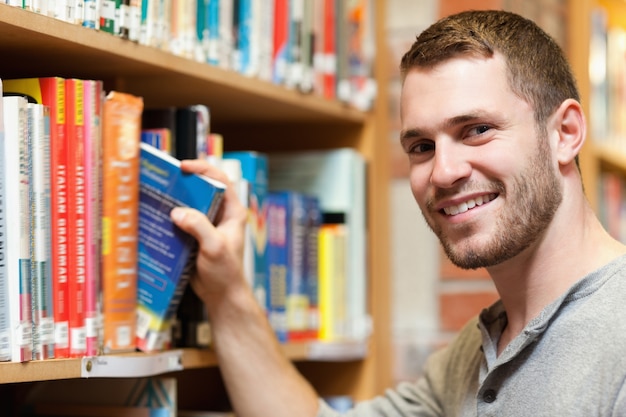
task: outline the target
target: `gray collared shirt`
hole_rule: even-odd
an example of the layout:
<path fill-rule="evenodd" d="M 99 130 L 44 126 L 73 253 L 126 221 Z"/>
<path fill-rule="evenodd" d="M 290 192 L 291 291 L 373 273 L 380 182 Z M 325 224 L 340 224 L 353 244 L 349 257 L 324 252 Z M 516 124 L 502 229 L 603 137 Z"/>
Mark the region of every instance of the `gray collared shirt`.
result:
<path fill-rule="evenodd" d="M 549 305 L 497 356 L 496 351 L 498 339 L 506 323 L 506 314 L 501 303 L 497 302 L 466 326 L 449 346 L 431 356 L 427 362 L 423 376 L 413 383 L 405 382 L 381 396 L 359 404 L 345 415 L 355 417 L 424 417 L 429 416 L 464 417 L 485 416 L 514 417 L 519 416 L 626 417 L 626 256 L 622 256 L 583 278 L 558 299 Z M 338 415 L 321 401 L 318 417 L 330 417 Z"/>

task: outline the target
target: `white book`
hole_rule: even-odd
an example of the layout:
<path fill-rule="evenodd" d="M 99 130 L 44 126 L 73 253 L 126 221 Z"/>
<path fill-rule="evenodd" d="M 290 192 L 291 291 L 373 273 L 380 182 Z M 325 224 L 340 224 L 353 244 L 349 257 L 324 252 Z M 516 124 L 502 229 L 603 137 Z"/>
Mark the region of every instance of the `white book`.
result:
<path fill-rule="evenodd" d="M 3 113 L 5 132 L 3 144 L 0 148 L 0 154 L 3 160 L 3 171 L 0 175 L 4 182 L 5 198 L 5 220 L 7 243 L 5 254 L 9 295 L 7 301 L 10 306 L 11 360 L 17 362 L 32 360 L 32 334 L 30 288 L 30 223 L 27 120 L 27 100 L 20 96 L 3 97 Z"/>
<path fill-rule="evenodd" d="M 220 0 L 219 9 L 219 39 L 221 40 L 218 53 L 219 57 L 219 67 L 226 69 L 232 69 L 232 64 L 235 45 L 235 38 L 233 32 L 233 24 L 234 2 L 233 0 Z"/>
<path fill-rule="evenodd" d="M 0 299 L 3 300 L 0 304 L 0 361 L 11 361 L 10 315 L 10 306 L 8 302 L 10 296 L 8 278 L 8 266 L 6 262 L 0 262 Z M 7 203 L 5 182 L 0 177 L 0 259 L 6 259 L 6 252 L 8 244 L 6 231 L 7 225 L 6 209 Z M 4 160 L 3 156 L 4 148 L 4 129 L 2 105 L 2 101 L 0 101 L 0 174 L 4 173 Z"/>
<path fill-rule="evenodd" d="M 49 108 L 42 104 L 28 103 L 29 134 L 29 153 L 31 157 L 30 169 L 31 191 L 31 292 L 33 331 L 33 358 L 39 360 L 52 357 L 54 350 L 54 321 L 51 302 L 52 296 L 52 285 L 49 253 L 50 245 L 51 222 L 50 201 L 50 133 Z"/>

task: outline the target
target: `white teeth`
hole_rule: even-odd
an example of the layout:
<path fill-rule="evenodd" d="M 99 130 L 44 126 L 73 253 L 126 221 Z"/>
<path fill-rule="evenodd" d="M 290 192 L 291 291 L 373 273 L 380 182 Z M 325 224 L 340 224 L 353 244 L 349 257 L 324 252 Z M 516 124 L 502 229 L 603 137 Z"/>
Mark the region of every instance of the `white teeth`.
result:
<path fill-rule="evenodd" d="M 494 200 L 497 194 L 490 194 L 485 196 L 480 196 L 462 203 L 458 205 L 444 208 L 444 212 L 448 215 L 454 215 L 458 214 L 463 213 L 477 206 L 479 206 L 485 203 Z"/>

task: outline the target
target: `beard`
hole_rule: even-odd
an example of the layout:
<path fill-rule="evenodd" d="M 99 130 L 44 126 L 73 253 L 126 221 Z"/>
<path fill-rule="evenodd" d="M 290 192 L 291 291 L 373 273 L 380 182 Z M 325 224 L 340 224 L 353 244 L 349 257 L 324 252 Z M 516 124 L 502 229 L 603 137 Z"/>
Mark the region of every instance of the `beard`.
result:
<path fill-rule="evenodd" d="M 487 242 L 473 245 L 471 241 L 472 225 L 466 225 L 468 241 L 461 244 L 454 244 L 442 229 L 431 219 L 426 218 L 427 223 L 439 239 L 446 254 L 453 264 L 464 269 L 473 269 L 494 266 L 514 257 L 538 241 L 551 222 L 563 198 L 562 191 L 556 172 L 550 162 L 550 149 L 546 138 L 540 138 L 537 151 L 525 170 L 515 177 L 511 187 L 508 191 L 502 182 L 496 182 L 490 186 L 499 192 L 499 198 L 505 196 L 509 204 L 495 219 L 496 226 L 494 235 Z"/>

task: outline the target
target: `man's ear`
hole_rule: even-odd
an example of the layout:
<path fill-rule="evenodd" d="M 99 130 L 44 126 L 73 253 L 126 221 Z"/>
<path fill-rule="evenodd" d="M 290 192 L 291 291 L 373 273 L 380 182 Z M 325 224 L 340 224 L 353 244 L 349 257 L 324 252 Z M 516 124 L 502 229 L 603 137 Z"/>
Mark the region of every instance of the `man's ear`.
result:
<path fill-rule="evenodd" d="M 586 135 L 586 123 L 584 113 L 579 102 L 573 99 L 566 99 L 555 112 L 553 116 L 554 127 L 558 134 L 558 141 L 556 149 L 556 153 L 559 164 L 564 165 L 568 164 L 573 161 L 580 151 L 584 143 Z"/>

